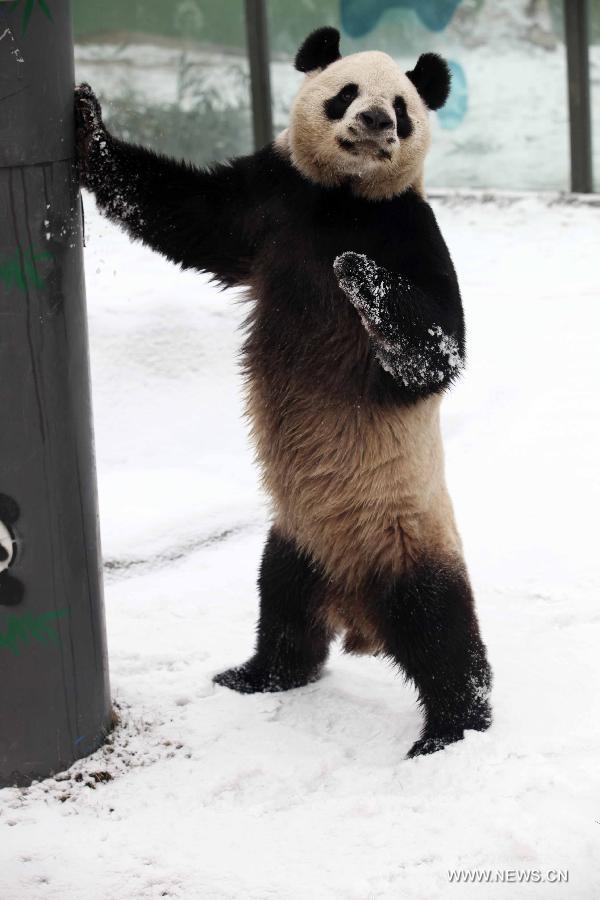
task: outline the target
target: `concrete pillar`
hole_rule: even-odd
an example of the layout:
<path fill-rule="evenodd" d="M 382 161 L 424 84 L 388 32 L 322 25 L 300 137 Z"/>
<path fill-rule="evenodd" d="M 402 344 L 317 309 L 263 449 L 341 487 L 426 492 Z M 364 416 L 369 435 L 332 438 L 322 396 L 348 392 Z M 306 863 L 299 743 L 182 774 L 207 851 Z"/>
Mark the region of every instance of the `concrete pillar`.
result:
<path fill-rule="evenodd" d="M 36 0 L 9 4 L 0 0 L 0 785 L 25 784 L 65 768 L 100 746 L 110 726 L 111 714 L 103 601 L 90 395 L 80 197 L 74 166 L 73 97 L 73 44 L 68 0 Z"/>

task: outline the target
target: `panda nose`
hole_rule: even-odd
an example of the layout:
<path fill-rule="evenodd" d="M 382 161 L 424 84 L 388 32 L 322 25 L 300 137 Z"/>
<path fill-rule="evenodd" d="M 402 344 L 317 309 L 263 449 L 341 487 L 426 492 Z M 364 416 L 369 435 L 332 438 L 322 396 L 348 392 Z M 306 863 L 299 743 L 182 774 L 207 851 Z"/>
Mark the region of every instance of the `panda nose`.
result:
<path fill-rule="evenodd" d="M 385 110 L 381 108 L 373 107 L 359 113 L 359 118 L 364 126 L 370 130 L 387 130 L 393 127 L 393 121 Z"/>

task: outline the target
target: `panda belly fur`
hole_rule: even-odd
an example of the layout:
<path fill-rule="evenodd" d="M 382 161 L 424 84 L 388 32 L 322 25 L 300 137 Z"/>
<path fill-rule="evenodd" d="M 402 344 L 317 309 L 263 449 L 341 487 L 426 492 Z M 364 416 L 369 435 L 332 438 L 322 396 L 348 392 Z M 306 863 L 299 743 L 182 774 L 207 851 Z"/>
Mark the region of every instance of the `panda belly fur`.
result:
<path fill-rule="evenodd" d="M 368 653 L 380 645 L 369 622 L 364 595 L 374 577 L 395 578 L 424 563 L 462 566 L 461 544 L 445 482 L 439 418 L 440 396 L 428 397 L 406 407 L 379 407 L 364 401 L 354 404 L 336 405 L 318 392 L 292 395 L 286 391 L 284 403 L 278 403 L 279 391 L 270 384 L 251 382 L 248 408 L 265 487 L 272 500 L 274 521 L 278 531 L 298 545 L 324 572 L 328 586 L 319 613 L 334 631 L 347 631 L 346 648 Z"/>

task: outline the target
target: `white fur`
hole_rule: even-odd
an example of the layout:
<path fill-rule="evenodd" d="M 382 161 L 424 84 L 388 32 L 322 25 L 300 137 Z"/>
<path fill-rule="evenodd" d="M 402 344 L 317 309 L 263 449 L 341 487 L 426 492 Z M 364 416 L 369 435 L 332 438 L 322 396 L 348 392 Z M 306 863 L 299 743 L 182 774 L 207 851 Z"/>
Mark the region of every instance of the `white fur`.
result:
<path fill-rule="evenodd" d="M 12 560 L 14 553 L 13 541 L 10 533 L 4 524 L 0 520 L 0 545 L 5 549 L 8 554 L 8 558 L 4 561 L 0 561 L 0 573 L 8 568 Z"/>

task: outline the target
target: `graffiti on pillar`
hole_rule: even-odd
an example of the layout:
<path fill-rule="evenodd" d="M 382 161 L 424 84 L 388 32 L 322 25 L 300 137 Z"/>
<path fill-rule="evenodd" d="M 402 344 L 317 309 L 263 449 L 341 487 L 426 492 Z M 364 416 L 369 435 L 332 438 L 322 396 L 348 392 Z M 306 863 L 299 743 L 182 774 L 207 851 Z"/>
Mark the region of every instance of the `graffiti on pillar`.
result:
<path fill-rule="evenodd" d="M 17 46 L 12 32 L 10 28 L 6 27 L 0 34 L 0 41 L 6 41 L 6 46 L 10 48 L 8 51 L 11 56 L 13 56 L 17 63 L 23 63 L 24 61 L 21 51 Z"/>
<path fill-rule="evenodd" d="M 85 756 L 89 755 L 101 746 L 110 732 L 110 727 L 104 727 L 90 735 L 80 735 L 74 742 L 78 755 Z M 100 780 L 108 780 L 106 779 L 97 779 Z"/>
<path fill-rule="evenodd" d="M 20 580 L 14 576 L 10 570 L 18 554 L 16 537 L 14 531 L 20 516 L 19 506 L 13 498 L 5 494 L 0 494 L 0 605 L 7 606 L 15 606 L 22 602 L 24 594 L 24 586 Z"/>
<path fill-rule="evenodd" d="M 0 281 L 8 291 L 14 288 L 24 292 L 29 288 L 41 288 L 44 283 L 39 270 L 46 263 L 53 259 L 52 254 L 47 251 L 36 252 L 32 246 L 23 251 L 19 247 L 10 257 L 0 258 Z"/>
<path fill-rule="evenodd" d="M 5 7 L 7 12 L 11 12 L 16 9 L 21 10 L 21 27 L 23 36 L 26 32 L 34 9 L 39 9 L 51 23 L 53 19 L 47 0 L 12 0 L 12 2 L 0 4 Z"/>
<path fill-rule="evenodd" d="M 38 643 L 46 646 L 59 645 L 60 637 L 56 624 L 58 620 L 68 615 L 69 610 L 65 608 L 36 615 L 29 613 L 18 615 L 10 614 L 6 620 L 3 627 L 0 622 L 0 651 L 7 650 L 17 657 L 23 651 Z"/>
<path fill-rule="evenodd" d="M 25 90 L 28 85 L 25 70 L 23 55 L 15 40 L 11 27 L 3 27 L 1 20 L 2 7 L 6 4 L 0 3 L 0 70 L 2 74 L 0 78 L 0 101 L 5 100 Z"/>

